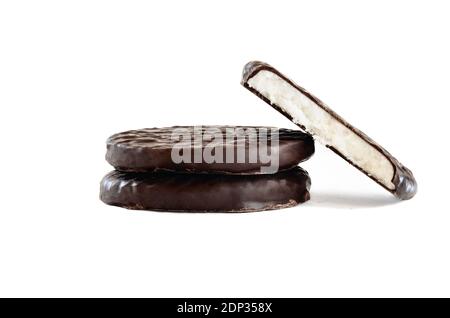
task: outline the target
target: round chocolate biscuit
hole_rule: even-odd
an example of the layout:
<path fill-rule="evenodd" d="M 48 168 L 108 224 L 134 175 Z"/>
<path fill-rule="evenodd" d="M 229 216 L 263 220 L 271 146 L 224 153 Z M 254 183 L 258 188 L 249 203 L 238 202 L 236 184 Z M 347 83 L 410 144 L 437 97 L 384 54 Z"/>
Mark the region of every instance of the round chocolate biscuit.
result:
<path fill-rule="evenodd" d="M 205 173 L 244 174 L 266 174 L 275 173 L 280 170 L 285 170 L 296 166 L 313 155 L 314 151 L 314 142 L 311 136 L 300 131 L 267 127 L 233 126 L 176 126 L 163 128 L 150 128 L 126 131 L 112 135 L 107 141 L 107 148 L 106 159 L 116 170 L 136 172 L 171 171 Z"/>
<path fill-rule="evenodd" d="M 291 207 L 310 199 L 309 191 L 311 182 L 308 173 L 302 169 L 298 167 L 274 174 L 236 175 L 214 174 L 158 173 L 137 173 L 114 171 L 106 175 L 101 182 L 100 198 L 104 203 L 130 209 L 162 211 L 199 212 L 247 212 L 276 209 Z"/>

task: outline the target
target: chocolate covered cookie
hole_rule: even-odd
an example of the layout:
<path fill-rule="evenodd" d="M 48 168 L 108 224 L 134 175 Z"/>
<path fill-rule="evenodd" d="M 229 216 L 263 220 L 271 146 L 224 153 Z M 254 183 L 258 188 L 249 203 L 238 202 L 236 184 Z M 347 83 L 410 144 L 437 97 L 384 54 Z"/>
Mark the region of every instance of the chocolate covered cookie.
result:
<path fill-rule="evenodd" d="M 361 131 L 354 127 L 333 111 L 319 99 L 295 83 L 273 67 L 263 62 L 254 61 L 247 64 L 244 68 L 242 80 L 242 85 L 280 112 L 327 147 L 364 173 L 398 198 L 404 200 L 412 198 L 417 190 L 417 183 L 411 171 L 403 165 L 387 151 Z"/>
<path fill-rule="evenodd" d="M 314 141 L 309 135 L 297 130 L 281 129 L 270 127 L 228 126 L 175 126 L 162 128 L 151 128 L 126 131 L 111 136 L 107 141 L 107 148 L 106 159 L 116 170 L 136 172 L 167 171 L 202 173 L 247 174 L 266 174 L 275 173 L 280 170 L 285 170 L 296 166 L 313 155 L 314 151 Z"/>
<path fill-rule="evenodd" d="M 307 172 L 298 167 L 274 174 L 236 175 L 212 174 L 160 173 L 135 173 L 114 171 L 106 175 L 101 182 L 100 193 L 100 198 L 104 203 L 130 209 L 164 211 L 205 212 L 246 212 L 277 209 L 291 207 L 308 200 L 311 181 Z"/>

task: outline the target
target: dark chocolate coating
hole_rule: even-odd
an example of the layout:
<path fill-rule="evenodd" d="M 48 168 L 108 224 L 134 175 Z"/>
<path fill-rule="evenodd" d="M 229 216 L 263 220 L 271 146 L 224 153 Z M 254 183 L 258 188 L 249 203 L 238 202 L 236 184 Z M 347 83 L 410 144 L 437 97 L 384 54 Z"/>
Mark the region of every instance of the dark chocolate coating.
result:
<path fill-rule="evenodd" d="M 207 163 L 203 161 L 199 163 L 173 163 L 171 156 L 171 151 L 176 142 L 171 139 L 172 132 L 177 128 L 184 128 L 193 133 L 193 126 L 175 126 L 163 128 L 149 128 L 118 133 L 108 138 L 106 159 L 112 166 L 121 171 L 141 172 L 164 171 L 171 171 L 205 173 L 244 174 L 259 174 L 262 166 L 269 166 L 260 162 L 259 157 L 257 163 L 250 163 L 247 156 L 245 163 L 226 163 Z M 279 129 L 279 170 L 285 170 L 296 166 L 313 155 L 314 151 L 314 141 L 309 135 L 297 130 Z M 234 148 L 234 156 L 237 156 L 238 139 L 245 142 L 246 154 L 250 147 L 256 147 L 246 138 L 236 136 L 233 142 L 225 143 L 226 128 L 262 128 L 262 127 L 228 126 L 202 126 L 203 131 L 211 127 L 220 129 L 222 133 L 224 149 L 230 147 Z M 202 151 L 210 141 L 203 140 Z M 270 129 L 267 136 L 270 137 Z M 273 147 L 270 142 L 269 147 Z"/>
<path fill-rule="evenodd" d="M 285 208 L 290 207 L 309 200 L 309 191 L 311 182 L 308 173 L 301 168 L 298 167 L 273 174 L 243 175 L 158 173 L 136 173 L 113 171 L 106 175 L 101 182 L 100 198 L 104 203 L 130 209 L 164 211 L 199 212 L 247 212 Z"/>
<path fill-rule="evenodd" d="M 368 176 L 398 198 L 404 200 L 412 198 L 417 193 L 417 183 L 411 171 L 403 165 L 386 150 L 381 146 L 361 131 L 350 124 L 332 110 L 324 103 L 319 99 L 300 86 L 296 84 L 291 80 L 271 66 L 263 62 L 257 61 L 253 61 L 246 64 L 244 68 L 241 84 L 292 121 L 292 116 L 283 110 L 279 105 L 273 104 L 270 100 L 248 85 L 248 81 L 260 71 L 265 70 L 274 73 L 294 87 L 337 120 L 356 134 L 386 157 L 391 163 L 394 169 L 394 175 L 392 181 L 395 187 L 393 190 L 388 188 L 360 167 L 356 165 L 331 145 L 326 146 L 339 155 L 345 160 Z M 296 123 L 301 128 L 305 131 L 305 127 Z"/>

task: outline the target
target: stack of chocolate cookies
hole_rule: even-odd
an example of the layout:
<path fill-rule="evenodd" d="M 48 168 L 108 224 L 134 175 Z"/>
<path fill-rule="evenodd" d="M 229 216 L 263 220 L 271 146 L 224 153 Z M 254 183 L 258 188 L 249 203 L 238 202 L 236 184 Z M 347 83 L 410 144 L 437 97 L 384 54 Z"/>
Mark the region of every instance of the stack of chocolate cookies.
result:
<path fill-rule="evenodd" d="M 261 127 L 206 126 L 156 128 L 128 131 L 111 136 L 107 142 L 107 160 L 116 170 L 105 176 L 101 183 L 101 200 L 108 204 L 127 208 L 165 211 L 230 212 L 243 212 L 276 209 L 294 206 L 309 199 L 310 179 L 307 172 L 296 165 L 307 159 L 314 153 L 314 138 L 402 201 L 410 199 L 417 193 L 417 183 L 411 171 L 379 144 L 345 120 L 319 99 L 267 63 L 253 61 L 246 64 L 243 71 L 241 84 L 246 88 L 298 126 L 302 131 Z"/>
<path fill-rule="evenodd" d="M 122 132 L 108 138 L 106 159 L 116 170 L 106 175 L 101 182 L 100 198 L 105 203 L 130 209 L 137 209 L 162 211 L 209 212 L 248 212 L 284 208 L 296 205 L 309 200 L 310 178 L 306 171 L 298 167 L 299 163 L 311 157 L 314 152 L 314 142 L 311 136 L 300 131 L 268 127 L 228 126 L 177 126 L 164 128 L 152 128 Z"/>

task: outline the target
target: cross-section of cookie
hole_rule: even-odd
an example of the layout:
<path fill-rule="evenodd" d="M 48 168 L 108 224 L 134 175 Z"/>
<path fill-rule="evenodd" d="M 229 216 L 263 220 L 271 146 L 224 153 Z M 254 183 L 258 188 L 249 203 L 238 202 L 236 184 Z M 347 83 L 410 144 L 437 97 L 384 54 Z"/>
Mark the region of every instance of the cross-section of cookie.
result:
<path fill-rule="evenodd" d="M 361 131 L 350 124 L 332 110 L 320 100 L 271 66 L 262 62 L 254 61 L 248 63 L 244 68 L 241 84 L 287 117 L 301 128 L 379 184 L 400 199 L 406 200 L 411 198 L 417 193 L 417 183 L 411 171 L 403 165 L 387 151 Z"/>

